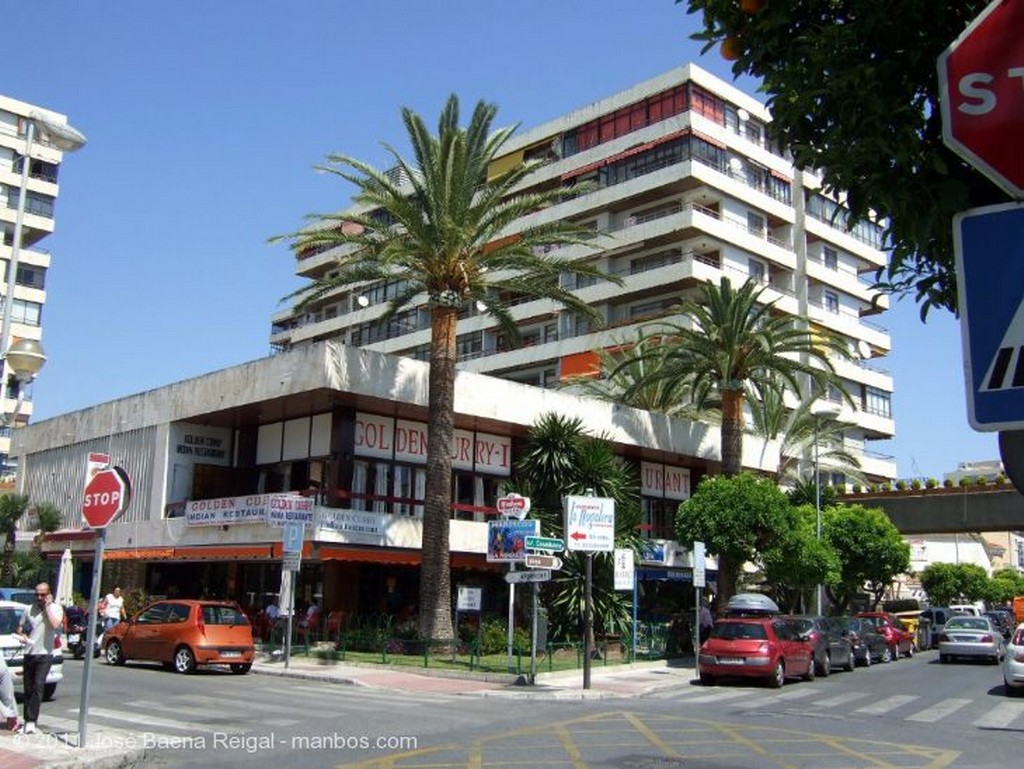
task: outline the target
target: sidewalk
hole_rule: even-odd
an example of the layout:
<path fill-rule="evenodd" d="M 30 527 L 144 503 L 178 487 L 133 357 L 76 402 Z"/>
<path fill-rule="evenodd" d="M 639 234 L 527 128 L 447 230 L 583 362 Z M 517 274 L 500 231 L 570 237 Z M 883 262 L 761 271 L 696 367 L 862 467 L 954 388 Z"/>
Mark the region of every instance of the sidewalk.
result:
<path fill-rule="evenodd" d="M 416 667 L 393 667 L 344 663 L 328 664 L 306 657 L 290 659 L 287 671 L 282 660 L 263 660 L 254 664 L 252 673 L 320 681 L 327 685 L 350 685 L 397 691 L 517 699 L 577 700 L 639 697 L 658 690 L 689 686 L 694 677 L 693 658 L 607 666 L 596 660 L 591 670 L 591 687 L 583 689 L 583 669 L 553 672 L 538 672 L 536 684 L 530 685 L 519 675 L 496 673 L 468 673 Z M 90 724 L 86 748 L 77 748 L 77 722 L 48 715 L 43 710 L 39 724 L 39 732 L 33 735 L 18 735 L 0 730 L 0 766 L 4 769 L 69 769 L 121 769 L 143 765 L 147 747 L 136 732 Z"/>

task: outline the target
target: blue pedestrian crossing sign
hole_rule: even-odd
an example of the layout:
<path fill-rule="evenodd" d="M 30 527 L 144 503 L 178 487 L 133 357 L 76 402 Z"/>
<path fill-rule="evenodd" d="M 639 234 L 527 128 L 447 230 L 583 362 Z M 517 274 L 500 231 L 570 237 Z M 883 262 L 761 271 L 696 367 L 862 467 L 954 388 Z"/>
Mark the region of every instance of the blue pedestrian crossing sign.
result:
<path fill-rule="evenodd" d="M 968 210 L 954 216 L 954 243 L 969 422 L 974 429 L 982 431 L 1024 430 L 1024 204 L 1011 203 Z"/>

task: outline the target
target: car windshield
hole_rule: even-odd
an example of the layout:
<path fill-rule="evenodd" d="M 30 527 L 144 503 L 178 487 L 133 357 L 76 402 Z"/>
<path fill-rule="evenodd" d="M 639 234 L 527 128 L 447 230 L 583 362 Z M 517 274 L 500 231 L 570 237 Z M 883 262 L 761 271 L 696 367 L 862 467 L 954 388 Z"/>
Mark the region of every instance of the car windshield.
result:
<path fill-rule="evenodd" d="M 793 619 L 793 626 L 796 632 L 801 634 L 809 632 L 815 629 L 813 620 L 808 619 Z"/>
<path fill-rule="evenodd" d="M 947 631 L 961 629 L 978 630 L 982 630 L 986 631 L 990 629 L 988 620 L 984 618 L 966 617 L 951 618 L 946 624 L 945 627 Z"/>
<path fill-rule="evenodd" d="M 767 633 L 764 627 L 760 624 L 753 623 L 719 622 L 713 628 L 711 634 L 711 638 L 715 638 L 727 640 L 767 640 Z"/>
<path fill-rule="evenodd" d="M 11 608 L 0 609 L 0 634 L 11 634 L 16 631 L 19 623 L 20 613 L 17 609 Z"/>
<path fill-rule="evenodd" d="M 202 609 L 203 623 L 210 625 L 242 625 L 247 623 L 245 616 L 236 607 L 220 605 L 204 605 Z"/>

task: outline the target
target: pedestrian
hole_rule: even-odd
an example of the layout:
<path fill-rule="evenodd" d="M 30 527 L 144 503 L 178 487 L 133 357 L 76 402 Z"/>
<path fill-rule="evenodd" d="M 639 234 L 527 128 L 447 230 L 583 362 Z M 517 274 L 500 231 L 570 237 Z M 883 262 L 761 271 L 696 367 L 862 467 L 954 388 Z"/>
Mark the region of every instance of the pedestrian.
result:
<path fill-rule="evenodd" d="M 103 618 L 104 632 L 108 631 L 120 622 L 124 617 L 124 599 L 121 592 L 121 588 L 116 586 L 111 593 L 108 593 L 103 600 Z"/>
<path fill-rule="evenodd" d="M 3 654 L 0 654 L 0 716 L 4 719 L 7 730 L 16 731 L 19 727 L 12 675 L 7 665 Z"/>
<path fill-rule="evenodd" d="M 20 730 L 26 734 L 34 734 L 47 678 L 51 665 L 56 635 L 63 623 L 63 609 L 55 602 L 48 583 L 39 583 L 35 589 L 35 603 L 27 607 L 22 615 L 15 635 L 25 646 L 23 661 L 24 707 L 24 723 Z"/>
<path fill-rule="evenodd" d="M 700 622 L 699 633 L 700 643 L 702 644 L 706 641 L 710 634 L 714 624 L 714 619 L 707 602 L 702 602 L 700 610 Z"/>

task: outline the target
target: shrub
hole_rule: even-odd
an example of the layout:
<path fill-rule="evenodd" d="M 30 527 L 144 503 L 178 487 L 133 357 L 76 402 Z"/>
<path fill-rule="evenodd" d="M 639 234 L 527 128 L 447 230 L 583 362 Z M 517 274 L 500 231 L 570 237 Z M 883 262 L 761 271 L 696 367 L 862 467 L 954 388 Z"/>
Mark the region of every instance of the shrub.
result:
<path fill-rule="evenodd" d="M 892 484 L 888 481 L 882 482 L 879 487 L 879 490 L 883 492 L 888 492 L 892 490 Z"/>
<path fill-rule="evenodd" d="M 920 479 L 916 478 L 911 481 L 911 488 L 914 490 L 920 490 L 922 487 L 922 483 Z"/>
<path fill-rule="evenodd" d="M 931 477 L 926 480 L 925 485 L 926 489 L 933 489 L 937 487 L 937 480 Z"/>
<path fill-rule="evenodd" d="M 980 486 L 986 486 L 988 483 L 988 479 L 984 476 L 977 476 L 975 479 L 975 485 Z"/>
<path fill-rule="evenodd" d="M 901 491 L 906 490 L 907 484 L 905 480 L 901 479 L 896 481 L 896 489 Z"/>
<path fill-rule="evenodd" d="M 1000 473 L 995 478 L 995 482 L 997 485 L 1006 483 L 1008 479 L 1004 474 Z"/>
<path fill-rule="evenodd" d="M 952 479 L 946 478 L 943 482 L 943 487 L 946 488 L 952 488 L 954 485 L 954 481 L 953 483 Z"/>
<path fill-rule="evenodd" d="M 964 487 L 968 486 L 971 482 L 971 478 L 968 476 L 964 476 L 959 479 L 959 486 Z"/>
<path fill-rule="evenodd" d="M 854 483 L 852 486 L 852 491 L 857 494 L 861 493 L 862 489 L 862 485 L 858 483 Z"/>

